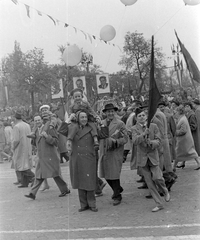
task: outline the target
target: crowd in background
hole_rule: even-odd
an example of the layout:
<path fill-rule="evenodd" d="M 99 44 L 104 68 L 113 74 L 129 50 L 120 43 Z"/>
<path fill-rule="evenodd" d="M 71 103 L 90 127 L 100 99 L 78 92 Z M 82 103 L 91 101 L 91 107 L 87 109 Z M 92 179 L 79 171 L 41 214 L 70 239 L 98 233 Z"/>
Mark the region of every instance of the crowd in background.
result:
<path fill-rule="evenodd" d="M 28 187 L 29 183 L 32 184 L 32 190 L 26 197 L 34 199 L 37 192 L 42 183 L 46 178 L 53 177 L 61 192 L 60 197 L 70 193 L 67 184 L 64 182 L 59 164 L 63 162 L 63 158 L 68 162 L 70 158 L 70 170 L 72 187 L 78 190 L 81 208 L 80 212 L 89 209 L 93 211 L 98 211 L 95 198 L 103 195 L 102 191 L 106 184 L 101 178 L 104 178 L 113 191 L 112 197 L 114 206 L 121 203 L 123 189 L 120 182 L 120 177 L 122 164 L 127 161 L 127 157 L 130 152 L 130 169 L 137 169 L 137 172 L 141 179 L 137 181 L 143 183 L 142 188 L 148 188 L 150 193 L 146 198 L 153 198 L 157 205 L 152 211 L 155 212 L 161 210 L 163 207 L 160 196 L 164 195 L 166 202 L 170 200 L 169 192 L 177 177 L 175 173 L 177 168 L 183 168 L 186 166 L 185 162 L 189 160 L 195 160 L 197 164 L 196 170 L 200 170 L 200 102 L 198 98 L 194 98 L 194 94 L 190 88 L 186 90 L 180 89 L 176 95 L 170 94 L 163 95 L 162 99 L 158 104 L 158 108 L 150 127 L 145 124 L 148 116 L 148 95 L 132 96 L 104 96 L 93 104 L 93 110 L 100 120 L 99 126 L 105 126 L 109 127 L 109 132 L 107 137 L 103 138 L 99 138 L 99 144 L 94 145 L 94 140 L 89 133 L 92 132 L 92 126 L 89 122 L 88 114 L 83 108 L 77 115 L 77 127 L 72 140 L 59 133 L 59 128 L 64 120 L 66 120 L 64 114 L 61 118 L 58 113 L 60 109 L 66 110 L 66 102 L 62 103 L 61 101 L 50 103 L 37 103 L 37 112 L 33 115 L 30 107 L 20 106 L 1 109 L 0 130 L 0 162 L 2 163 L 7 160 L 12 162 L 12 168 L 16 170 L 17 183 L 22 187 Z M 32 150 L 31 155 L 36 156 L 35 165 L 40 177 L 35 177 L 35 174 L 31 171 L 32 162 L 27 169 L 16 169 L 16 163 L 13 159 L 16 154 L 16 150 L 21 140 L 17 139 L 24 130 L 24 141 L 32 143 Z M 151 147 L 151 151 L 155 151 L 154 156 L 156 163 L 152 163 L 151 156 L 147 156 L 147 161 L 145 166 L 138 164 L 142 156 L 135 154 L 141 151 L 141 155 Z M 44 171 L 44 167 L 41 162 L 47 154 L 48 160 L 57 160 L 57 166 L 53 165 L 49 174 Z M 140 115 L 144 122 L 145 129 L 140 131 L 136 128 L 142 125 L 142 120 L 139 119 Z M 31 137 L 31 130 L 35 132 L 34 138 Z M 48 155 L 47 149 L 52 153 L 54 157 Z M 96 163 L 91 165 L 90 157 Z M 97 176 L 98 163 L 99 169 L 100 177 Z M 43 189 L 48 189 L 48 181 Z M 52 118 L 55 118 L 56 124 L 52 123 Z M 147 139 L 146 136 L 153 135 L 154 137 Z M 112 161 L 108 165 L 108 159 L 112 159 Z M 33 139 L 38 141 L 33 145 Z M 83 171 L 77 172 L 77 167 Z M 72 141 L 67 147 L 68 140 Z M 47 108 L 46 113 L 41 110 Z M 37 152 L 40 147 L 42 152 Z M 90 179 L 83 174 L 90 176 Z M 40 133 L 40 128 L 44 129 Z M 41 138 L 45 140 L 39 142 Z M 87 152 L 83 151 L 87 147 Z M 85 163 L 80 164 L 80 160 Z M 81 181 L 76 180 L 80 177 Z M 153 179 L 150 173 L 152 171 Z M 71 155 L 68 153 L 72 151 Z"/>

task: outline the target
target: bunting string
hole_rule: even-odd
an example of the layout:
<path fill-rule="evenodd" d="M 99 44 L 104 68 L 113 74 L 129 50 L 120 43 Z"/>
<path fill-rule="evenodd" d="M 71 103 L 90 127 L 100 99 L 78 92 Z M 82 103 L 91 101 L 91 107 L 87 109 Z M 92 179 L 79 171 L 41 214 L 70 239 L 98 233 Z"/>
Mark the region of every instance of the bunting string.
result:
<path fill-rule="evenodd" d="M 84 31 L 67 23 L 55 18 L 48 14 L 37 9 L 26 4 L 21 1 L 17 0 L 10 0 L 16 5 L 20 4 L 19 3 L 25 6 L 26 12 L 28 17 L 31 18 L 30 13 L 30 9 L 31 9 L 37 12 L 38 15 L 41 16 L 45 15 L 52 21 L 55 26 L 59 25 L 59 23 L 62 23 L 65 28 L 70 27 L 74 29 L 75 33 L 79 32 L 78 31 L 82 33 L 85 39 L 85 40 L 89 40 L 92 45 L 92 40 L 97 40 L 97 39 L 104 43 L 108 45 L 112 45 L 114 47 L 119 47 L 117 48 L 121 51 L 120 47 L 114 43 L 112 43 L 105 41 L 98 37 L 94 35 Z"/>

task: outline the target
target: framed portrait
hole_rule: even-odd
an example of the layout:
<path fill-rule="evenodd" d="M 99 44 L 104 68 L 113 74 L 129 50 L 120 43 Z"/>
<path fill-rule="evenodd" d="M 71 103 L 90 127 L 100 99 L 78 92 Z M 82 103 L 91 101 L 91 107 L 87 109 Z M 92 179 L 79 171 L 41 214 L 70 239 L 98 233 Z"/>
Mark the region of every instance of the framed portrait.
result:
<path fill-rule="evenodd" d="M 85 76 L 82 76 L 78 77 L 73 77 L 73 85 L 74 89 L 77 88 L 78 88 L 82 89 L 84 97 L 87 98 L 87 92 L 86 83 Z"/>
<path fill-rule="evenodd" d="M 96 75 L 97 87 L 97 92 L 98 94 L 105 93 L 110 93 L 110 88 L 109 75 L 107 74 L 98 74 L 100 75 Z"/>
<path fill-rule="evenodd" d="M 52 99 L 64 98 L 63 83 L 62 79 L 60 79 L 58 83 L 59 85 L 59 87 L 58 88 L 52 87 L 51 86 Z"/>

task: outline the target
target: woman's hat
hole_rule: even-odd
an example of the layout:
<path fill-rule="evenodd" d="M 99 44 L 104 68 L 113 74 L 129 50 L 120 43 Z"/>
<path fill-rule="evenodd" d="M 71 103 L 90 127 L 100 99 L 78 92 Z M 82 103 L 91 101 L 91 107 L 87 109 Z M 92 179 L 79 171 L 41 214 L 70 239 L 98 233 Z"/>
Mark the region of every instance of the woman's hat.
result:
<path fill-rule="evenodd" d="M 116 106 L 115 107 L 113 103 L 109 103 L 105 105 L 103 110 L 101 111 L 103 112 L 107 112 L 105 111 L 110 110 L 114 109 L 114 111 L 117 111 L 118 109 Z"/>
<path fill-rule="evenodd" d="M 73 89 L 70 93 L 70 96 L 74 96 L 72 95 L 76 92 L 80 92 L 83 96 L 83 90 L 79 88 L 77 88 Z"/>

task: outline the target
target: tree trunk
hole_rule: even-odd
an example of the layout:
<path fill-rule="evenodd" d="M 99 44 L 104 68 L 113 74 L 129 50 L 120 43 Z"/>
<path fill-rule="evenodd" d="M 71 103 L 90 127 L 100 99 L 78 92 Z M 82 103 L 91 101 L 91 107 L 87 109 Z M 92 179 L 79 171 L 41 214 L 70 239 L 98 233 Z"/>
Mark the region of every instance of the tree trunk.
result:
<path fill-rule="evenodd" d="M 34 93 L 35 92 L 31 91 L 31 100 L 32 112 L 33 116 L 35 114 L 35 110 L 34 99 Z"/>
<path fill-rule="evenodd" d="M 139 94 L 141 94 L 144 83 L 144 80 L 140 79 L 141 81 L 141 83 L 139 89 Z"/>

